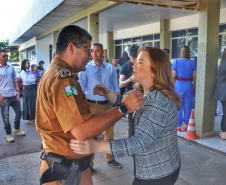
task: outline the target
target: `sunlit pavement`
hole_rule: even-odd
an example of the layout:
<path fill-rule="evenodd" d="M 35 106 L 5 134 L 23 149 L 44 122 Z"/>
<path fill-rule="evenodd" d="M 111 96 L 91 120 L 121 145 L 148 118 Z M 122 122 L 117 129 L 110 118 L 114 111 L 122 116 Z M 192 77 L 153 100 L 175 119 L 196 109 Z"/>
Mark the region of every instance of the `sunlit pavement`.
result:
<path fill-rule="evenodd" d="M 226 157 L 223 153 L 212 150 L 205 146 L 194 142 L 190 142 L 179 137 L 178 136 L 179 145 L 182 161 L 181 170 L 176 185 L 225 185 L 226 163 Z M 0 185 L 39 185 L 39 175 L 38 173 L 40 165 L 40 158 L 39 160 L 40 153 L 36 151 L 40 149 L 38 147 L 39 138 L 33 153 L 29 152 L 26 154 L 22 154 L 19 151 L 19 155 L 14 154 L 13 156 L 7 157 L 7 155 L 1 156 L 0 161 Z M 116 169 L 108 165 L 105 160 L 104 154 L 99 154 L 95 154 L 93 180 L 95 185 L 128 185 L 132 184 L 133 178 L 133 164 L 132 157 L 120 158 L 122 159 L 115 159 L 123 165 L 123 169 Z M 0 142 L 1 151 L 6 148 L 9 152 L 11 147 L 17 146 L 18 151 L 22 147 L 25 142 L 25 139 L 32 144 L 32 132 L 34 136 L 35 130 L 34 125 L 27 126 L 27 123 L 22 122 L 23 127 L 27 129 L 28 134 L 23 138 L 19 138 L 13 143 L 5 143 L 5 136 L 2 135 Z M 125 117 L 115 124 L 115 139 L 127 137 L 127 122 Z"/>

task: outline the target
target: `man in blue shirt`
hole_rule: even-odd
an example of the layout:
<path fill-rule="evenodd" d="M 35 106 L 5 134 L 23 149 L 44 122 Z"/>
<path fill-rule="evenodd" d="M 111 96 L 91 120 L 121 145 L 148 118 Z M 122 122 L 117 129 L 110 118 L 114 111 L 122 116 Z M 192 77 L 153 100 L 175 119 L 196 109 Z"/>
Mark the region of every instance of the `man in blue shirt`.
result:
<path fill-rule="evenodd" d="M 110 89 L 114 92 L 116 93 L 120 93 L 120 88 L 118 84 L 117 74 L 115 70 L 112 65 L 102 61 L 103 53 L 103 45 L 99 43 L 94 43 L 92 47 L 92 56 L 93 60 L 89 63 L 86 66 L 86 71 L 83 71 L 79 73 L 79 82 L 84 93 L 85 94 L 92 114 L 96 114 L 104 112 L 111 109 L 110 104 L 104 96 L 94 95 L 93 92 L 93 88 L 98 84 L 102 84 Z M 105 158 L 108 164 L 116 168 L 122 168 L 122 165 L 113 159 L 113 156 L 110 154 L 106 154 Z M 113 139 L 114 133 L 114 126 L 111 126 L 110 128 L 105 131 L 105 140 L 109 140 Z M 93 166 L 93 161 L 92 159 L 91 166 Z"/>
<path fill-rule="evenodd" d="M 12 136 L 11 130 L 11 126 L 9 120 L 9 110 L 10 106 L 12 107 L 15 112 L 15 117 L 13 133 L 16 133 L 21 136 L 24 136 L 25 134 L 24 132 L 20 130 L 21 109 L 20 100 L 19 88 L 17 80 L 15 71 L 13 67 L 13 66 L 7 64 L 8 56 L 6 52 L 6 50 L 1 49 L 0 52 L 0 101 L 1 113 L 4 125 L 4 130 L 5 128 L 6 135 L 8 142 L 14 142 L 14 138 Z"/>

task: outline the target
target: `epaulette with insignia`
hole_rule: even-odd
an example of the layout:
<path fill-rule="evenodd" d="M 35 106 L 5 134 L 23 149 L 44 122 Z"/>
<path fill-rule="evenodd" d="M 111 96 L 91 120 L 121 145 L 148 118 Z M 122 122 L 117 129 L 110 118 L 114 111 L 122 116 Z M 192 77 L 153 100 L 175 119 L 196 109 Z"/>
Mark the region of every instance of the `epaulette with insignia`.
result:
<path fill-rule="evenodd" d="M 60 76 L 63 80 L 63 78 L 71 77 L 72 75 L 72 73 L 66 68 L 60 68 L 59 71 Z"/>

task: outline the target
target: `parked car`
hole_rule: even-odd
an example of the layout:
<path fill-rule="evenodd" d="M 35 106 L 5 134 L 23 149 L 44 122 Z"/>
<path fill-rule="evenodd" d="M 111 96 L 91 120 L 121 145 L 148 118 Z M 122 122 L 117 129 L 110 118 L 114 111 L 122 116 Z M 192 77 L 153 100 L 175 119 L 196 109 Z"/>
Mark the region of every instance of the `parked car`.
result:
<path fill-rule="evenodd" d="M 20 70 L 16 69 L 15 70 L 16 74 L 19 87 L 19 91 L 21 96 L 23 93 L 23 84 L 22 80 L 20 76 Z"/>

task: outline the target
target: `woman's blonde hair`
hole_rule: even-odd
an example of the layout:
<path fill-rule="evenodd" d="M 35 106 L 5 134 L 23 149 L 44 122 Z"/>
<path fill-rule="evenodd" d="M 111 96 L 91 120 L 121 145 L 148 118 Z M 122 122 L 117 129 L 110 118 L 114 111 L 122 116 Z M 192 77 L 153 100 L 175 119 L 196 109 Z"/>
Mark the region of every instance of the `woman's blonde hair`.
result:
<path fill-rule="evenodd" d="M 190 50 L 188 46 L 185 46 L 181 47 L 181 58 L 190 59 Z"/>
<path fill-rule="evenodd" d="M 174 89 L 174 83 L 173 83 L 171 75 L 172 75 L 171 70 L 171 64 L 169 61 L 168 57 L 164 51 L 158 48 L 152 47 L 143 47 L 138 50 L 138 54 L 143 51 L 149 52 L 148 53 L 150 58 L 151 64 L 151 71 L 153 72 L 154 76 L 154 82 L 153 89 L 159 90 L 161 92 L 174 102 L 175 102 L 178 110 L 180 109 L 180 98 L 178 94 L 177 95 Z M 140 84 L 136 83 L 134 87 L 143 92 L 143 88 Z"/>

